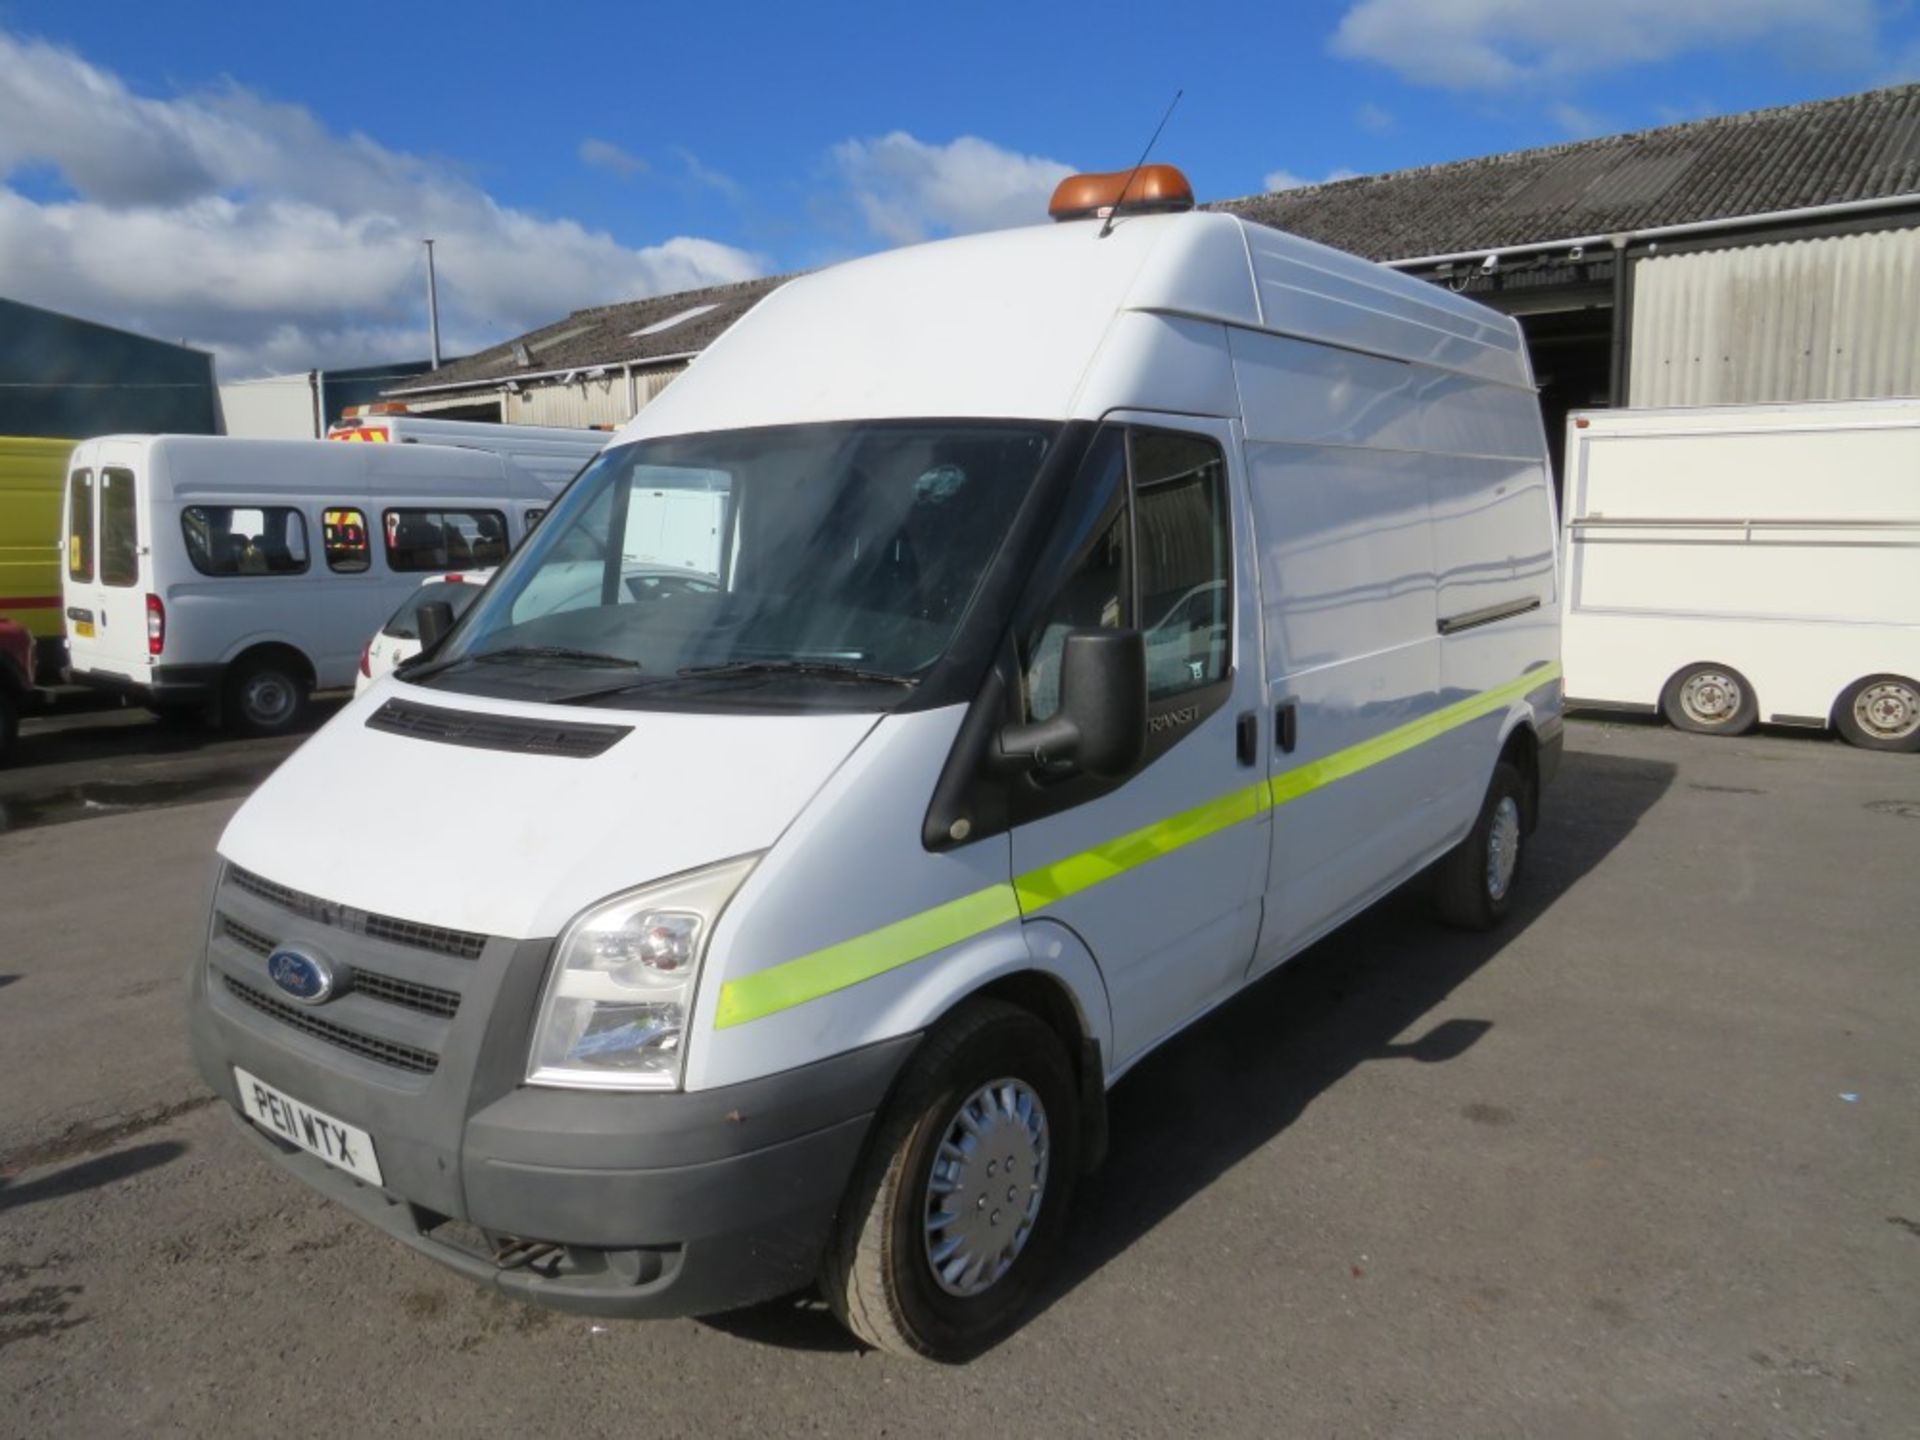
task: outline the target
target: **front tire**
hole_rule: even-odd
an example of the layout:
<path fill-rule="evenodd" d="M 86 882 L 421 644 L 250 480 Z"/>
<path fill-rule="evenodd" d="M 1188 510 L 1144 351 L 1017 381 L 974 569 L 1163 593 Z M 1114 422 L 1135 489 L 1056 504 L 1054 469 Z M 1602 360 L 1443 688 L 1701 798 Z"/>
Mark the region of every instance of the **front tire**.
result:
<path fill-rule="evenodd" d="M 1738 736 L 1752 729 L 1758 720 L 1758 703 L 1752 684 L 1739 671 L 1720 663 L 1703 663 L 1686 667 L 1671 678 L 1663 692 L 1660 706 L 1669 723 L 1677 729 L 1696 734 Z"/>
<path fill-rule="evenodd" d="M 1059 1245 L 1079 1157 L 1077 1091 L 1066 1055 L 1054 1031 L 1025 1010 L 991 999 L 964 1004 L 932 1030 L 904 1072 L 850 1186 L 822 1264 L 822 1288 L 835 1313 L 855 1335 L 878 1349 L 948 1361 L 965 1360 L 1011 1331 L 1032 1299 Z"/>
<path fill-rule="evenodd" d="M 1525 851 L 1525 836 L 1531 828 L 1525 779 L 1517 768 L 1505 761 L 1497 763 L 1479 814 L 1470 833 L 1439 862 L 1434 874 L 1434 901 L 1441 919 L 1450 926 L 1482 932 L 1494 928 L 1509 912 Z"/>
<path fill-rule="evenodd" d="M 6 765 L 12 756 L 17 740 L 21 706 L 13 695 L 4 690 L 0 690 L 0 766 Z"/>
<path fill-rule="evenodd" d="M 1847 742 L 1864 749 L 1904 753 L 1920 752 L 1920 681 L 1893 674 L 1878 674 L 1857 681 L 1844 692 L 1835 707 L 1834 723 Z"/>
<path fill-rule="evenodd" d="M 292 732 L 304 717 L 309 691 L 304 677 L 284 661 L 267 658 L 240 663 L 231 671 L 224 685 L 222 715 L 225 724 L 243 734 L 254 736 L 276 736 Z"/>

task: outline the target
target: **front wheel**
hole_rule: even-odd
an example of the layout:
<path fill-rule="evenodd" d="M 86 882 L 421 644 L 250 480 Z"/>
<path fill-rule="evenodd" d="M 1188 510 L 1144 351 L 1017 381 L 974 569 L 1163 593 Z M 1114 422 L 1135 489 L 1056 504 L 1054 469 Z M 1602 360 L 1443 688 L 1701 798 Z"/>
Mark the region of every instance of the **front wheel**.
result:
<path fill-rule="evenodd" d="M 1496 766 L 1480 812 L 1470 833 L 1440 861 L 1434 873 L 1434 900 L 1442 921 L 1459 928 L 1482 931 L 1493 929 L 1509 911 L 1522 860 L 1524 835 L 1528 829 L 1526 782 L 1518 769 L 1503 760 Z"/>
<path fill-rule="evenodd" d="M 1857 681 L 1844 692 L 1834 710 L 1836 728 L 1848 742 L 1861 748 L 1897 752 L 1920 752 L 1920 682 L 1900 675 L 1880 674 Z"/>
<path fill-rule="evenodd" d="M 968 1002 L 931 1031 L 904 1073 L 849 1190 L 823 1261 L 821 1288 L 846 1327 L 875 1348 L 947 1361 L 965 1360 L 998 1340 L 1015 1325 L 1040 1284 L 1062 1232 L 1078 1160 L 1077 1091 L 1056 1033 L 1028 1012 L 996 1000 Z"/>
<path fill-rule="evenodd" d="M 21 707 L 13 695 L 4 689 L 0 689 L 0 766 L 8 763 L 16 744 Z"/>

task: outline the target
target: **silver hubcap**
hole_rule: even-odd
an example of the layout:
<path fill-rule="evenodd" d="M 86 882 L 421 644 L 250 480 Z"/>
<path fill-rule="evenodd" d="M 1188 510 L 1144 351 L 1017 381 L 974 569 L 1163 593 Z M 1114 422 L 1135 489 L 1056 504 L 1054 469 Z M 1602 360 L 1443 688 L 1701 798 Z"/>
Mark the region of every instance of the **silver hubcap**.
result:
<path fill-rule="evenodd" d="M 1511 796 L 1503 796 L 1496 806 L 1490 828 L 1487 854 L 1486 875 L 1489 896 L 1496 901 L 1503 900 L 1511 884 L 1518 860 L 1521 837 L 1520 811 L 1516 802 Z"/>
<path fill-rule="evenodd" d="M 292 685 L 285 677 L 271 673 L 262 673 L 249 678 L 243 690 L 243 704 L 250 722 L 262 725 L 272 725 L 280 723 L 288 717 L 295 704 L 295 694 Z"/>
<path fill-rule="evenodd" d="M 1042 1208 L 1051 1150 L 1046 1113 L 1038 1094 L 1020 1080 L 1004 1077 L 980 1088 L 961 1105 L 945 1128 L 928 1176 L 924 1230 L 926 1254 L 935 1280 L 948 1294 L 969 1298 L 987 1290 L 1008 1272 L 1027 1242 Z"/>
<path fill-rule="evenodd" d="M 1743 703 L 1742 687 L 1729 675 L 1717 672 L 1703 671 L 1690 676 L 1682 685 L 1679 698 L 1683 711 L 1695 722 L 1706 725 L 1725 724 L 1737 714 Z"/>
<path fill-rule="evenodd" d="M 1920 695 L 1911 684 L 1900 681 L 1880 681 L 1868 686 L 1856 697 L 1853 707 L 1854 718 L 1864 731 L 1877 738 L 1904 739 L 1920 728 Z"/>

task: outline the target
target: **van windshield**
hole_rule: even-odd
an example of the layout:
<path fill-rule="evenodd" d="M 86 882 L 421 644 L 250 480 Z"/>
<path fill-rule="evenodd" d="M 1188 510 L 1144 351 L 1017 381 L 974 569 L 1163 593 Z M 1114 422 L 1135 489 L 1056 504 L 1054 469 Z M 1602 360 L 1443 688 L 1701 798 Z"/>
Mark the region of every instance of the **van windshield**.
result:
<path fill-rule="evenodd" d="M 444 688 L 524 699 L 615 705 L 668 701 L 750 705 L 768 700 L 876 710 L 896 706 L 945 654 L 1058 430 L 1033 424 L 911 421 L 790 426 L 639 441 L 604 452 L 580 475 L 439 650 L 403 678 Z"/>

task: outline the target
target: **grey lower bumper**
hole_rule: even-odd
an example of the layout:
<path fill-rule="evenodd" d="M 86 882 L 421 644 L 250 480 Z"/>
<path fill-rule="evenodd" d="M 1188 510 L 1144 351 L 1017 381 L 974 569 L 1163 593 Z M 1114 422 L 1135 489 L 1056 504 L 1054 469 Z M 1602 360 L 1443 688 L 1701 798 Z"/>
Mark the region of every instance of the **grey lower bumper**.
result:
<path fill-rule="evenodd" d="M 411 1133 L 421 1114 L 403 1100 L 359 1107 L 325 1070 L 300 1064 L 300 1046 L 262 1048 L 269 1035 L 208 1005 L 202 985 L 194 986 L 190 1032 L 202 1077 L 234 1109 L 234 1118 L 256 1147 L 305 1183 L 415 1250 L 517 1298 L 600 1316 L 642 1318 L 714 1313 L 788 1293 L 810 1282 L 871 1121 L 918 1036 L 901 1037 L 778 1075 L 715 1090 L 667 1094 L 615 1094 L 515 1087 L 440 1134 Z M 238 1111 L 232 1067 L 235 1063 L 371 1132 L 390 1189 L 368 1185 L 258 1128 Z"/>

